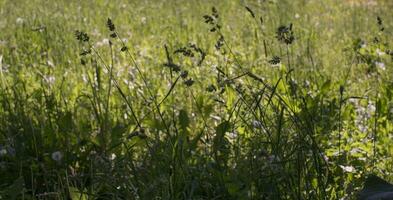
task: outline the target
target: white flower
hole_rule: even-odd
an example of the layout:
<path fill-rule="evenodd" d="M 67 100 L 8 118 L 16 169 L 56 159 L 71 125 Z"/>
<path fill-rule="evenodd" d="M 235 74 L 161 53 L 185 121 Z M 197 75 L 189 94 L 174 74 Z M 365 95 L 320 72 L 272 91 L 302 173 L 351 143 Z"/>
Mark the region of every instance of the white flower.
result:
<path fill-rule="evenodd" d="M 110 157 L 110 160 L 114 160 L 116 157 L 116 156 L 113 152 Z"/>
<path fill-rule="evenodd" d="M 297 19 L 301 18 L 300 17 L 300 16 L 297 12 L 295 15 L 296 20 Z"/>
<path fill-rule="evenodd" d="M 96 46 L 99 47 L 106 45 L 109 45 L 109 41 L 110 43 L 109 39 L 105 38 L 101 41 L 96 42 Z"/>
<path fill-rule="evenodd" d="M 141 19 L 141 23 L 144 24 L 146 23 L 146 17 L 142 17 Z"/>
<path fill-rule="evenodd" d="M 52 159 L 58 162 L 63 158 L 63 154 L 59 151 L 55 151 L 57 152 L 53 152 L 51 156 Z"/>
<path fill-rule="evenodd" d="M 362 124 L 360 124 L 359 123 L 358 128 L 361 133 L 367 133 L 368 129 L 368 127 Z"/>
<path fill-rule="evenodd" d="M 84 74 L 82 74 L 82 79 L 84 83 L 88 83 L 88 75 Z"/>
<path fill-rule="evenodd" d="M 47 62 L 47 64 L 48 66 L 53 68 L 54 66 L 53 61 L 52 63 L 49 59 Z"/>
<path fill-rule="evenodd" d="M 0 152 L 0 156 L 3 156 L 7 154 L 7 150 L 5 149 L 1 149 Z"/>
<path fill-rule="evenodd" d="M 23 24 L 24 23 L 24 19 L 19 17 L 16 19 L 16 24 Z"/>
<path fill-rule="evenodd" d="M 382 62 L 375 62 L 375 64 L 378 68 L 382 70 L 386 70 L 385 64 Z"/>
<path fill-rule="evenodd" d="M 357 105 L 359 100 L 355 98 L 351 98 L 347 101 L 349 102 L 356 105 L 356 103 Z"/>
<path fill-rule="evenodd" d="M 228 133 L 228 137 L 231 139 L 236 139 L 238 135 L 237 131 L 233 131 L 235 132 L 230 132 Z"/>
<path fill-rule="evenodd" d="M 355 168 L 352 166 L 347 166 L 339 165 L 341 169 L 345 172 L 351 173 L 355 172 Z"/>
<path fill-rule="evenodd" d="M 367 107 L 368 112 L 374 113 L 376 110 L 375 104 L 374 106 L 372 103 L 369 103 Z"/>
<path fill-rule="evenodd" d="M 46 76 L 44 77 L 46 82 L 51 85 L 53 85 L 55 82 L 56 78 L 53 76 L 47 75 L 49 76 Z"/>
<path fill-rule="evenodd" d="M 304 83 L 306 87 L 310 87 L 310 81 L 306 80 Z"/>
<path fill-rule="evenodd" d="M 381 51 L 380 49 L 376 49 L 376 53 L 378 56 L 382 56 L 385 55 L 385 52 Z"/>

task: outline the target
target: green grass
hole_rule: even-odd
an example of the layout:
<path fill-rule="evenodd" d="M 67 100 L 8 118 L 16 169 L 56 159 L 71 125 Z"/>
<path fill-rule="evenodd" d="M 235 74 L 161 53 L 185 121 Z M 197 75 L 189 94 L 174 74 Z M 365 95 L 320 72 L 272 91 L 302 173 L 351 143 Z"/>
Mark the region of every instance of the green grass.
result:
<path fill-rule="evenodd" d="M 356 194 L 363 186 L 364 179 L 371 173 L 393 181 L 392 136 L 393 127 L 392 58 L 393 4 L 388 0 L 282 0 L 248 1 L 243 0 L 207 1 L 172 0 L 168 1 L 84 1 L 0 0 L 0 199 L 311 199 L 356 199 Z M 279 40 L 277 36 L 290 40 L 293 33 L 294 41 Z"/>

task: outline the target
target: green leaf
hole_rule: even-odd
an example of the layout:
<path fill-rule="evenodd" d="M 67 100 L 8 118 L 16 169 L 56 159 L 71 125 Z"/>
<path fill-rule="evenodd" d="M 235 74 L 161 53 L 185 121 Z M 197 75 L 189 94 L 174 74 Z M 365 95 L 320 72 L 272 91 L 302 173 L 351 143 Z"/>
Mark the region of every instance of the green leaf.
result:
<path fill-rule="evenodd" d="M 321 87 L 320 92 L 320 94 L 325 94 L 330 90 L 331 84 L 331 80 L 326 80 L 328 81 L 325 81 Z"/>
<path fill-rule="evenodd" d="M 20 177 L 14 181 L 13 184 L 8 187 L 6 191 L 6 197 L 7 195 L 10 200 L 18 199 L 19 195 L 20 195 L 24 188 L 24 181 L 23 177 Z"/>
<path fill-rule="evenodd" d="M 121 143 L 123 138 L 123 134 L 127 131 L 127 127 L 123 126 L 124 125 L 117 124 L 113 129 L 112 127 L 111 136 L 111 143 L 112 147 L 116 146 Z"/>
<path fill-rule="evenodd" d="M 179 116 L 179 122 L 181 130 L 185 132 L 190 123 L 190 119 L 189 119 L 187 111 L 182 109 L 181 111 L 180 109 Z"/>
<path fill-rule="evenodd" d="M 231 123 L 228 121 L 223 121 L 223 122 L 219 124 L 216 128 L 216 136 L 215 136 L 213 141 L 214 143 L 214 147 L 215 151 L 219 151 L 221 148 L 225 143 L 224 139 L 225 133 L 229 131 L 231 127 Z"/>
<path fill-rule="evenodd" d="M 74 200 L 87 200 L 88 198 L 87 194 L 83 194 L 85 193 L 79 191 L 77 188 L 73 187 L 69 187 L 69 191 L 71 199 Z"/>

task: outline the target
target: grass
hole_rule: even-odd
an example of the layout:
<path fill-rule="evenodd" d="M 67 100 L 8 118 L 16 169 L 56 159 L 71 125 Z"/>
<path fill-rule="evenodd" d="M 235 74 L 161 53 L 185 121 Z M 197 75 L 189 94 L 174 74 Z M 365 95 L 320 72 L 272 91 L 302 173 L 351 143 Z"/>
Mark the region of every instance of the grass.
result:
<path fill-rule="evenodd" d="M 392 181 L 392 120 L 393 116 L 392 69 L 392 3 L 387 0 L 336 0 L 196 1 L 177 0 L 167 1 L 66 1 L 46 2 L 41 0 L 21 1 L 0 0 L 0 103 L 0 199 L 355 199 L 366 177 L 373 174 Z"/>

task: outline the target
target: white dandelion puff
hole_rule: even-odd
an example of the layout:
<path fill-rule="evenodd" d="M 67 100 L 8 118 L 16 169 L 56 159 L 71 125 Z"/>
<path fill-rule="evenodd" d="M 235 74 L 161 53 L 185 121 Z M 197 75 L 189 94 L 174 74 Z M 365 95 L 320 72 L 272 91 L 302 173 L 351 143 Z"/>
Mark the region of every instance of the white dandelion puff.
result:
<path fill-rule="evenodd" d="M 59 151 L 55 151 L 57 152 L 53 152 L 51 156 L 52 159 L 58 162 L 62 160 L 63 156 L 63 154 Z"/>

